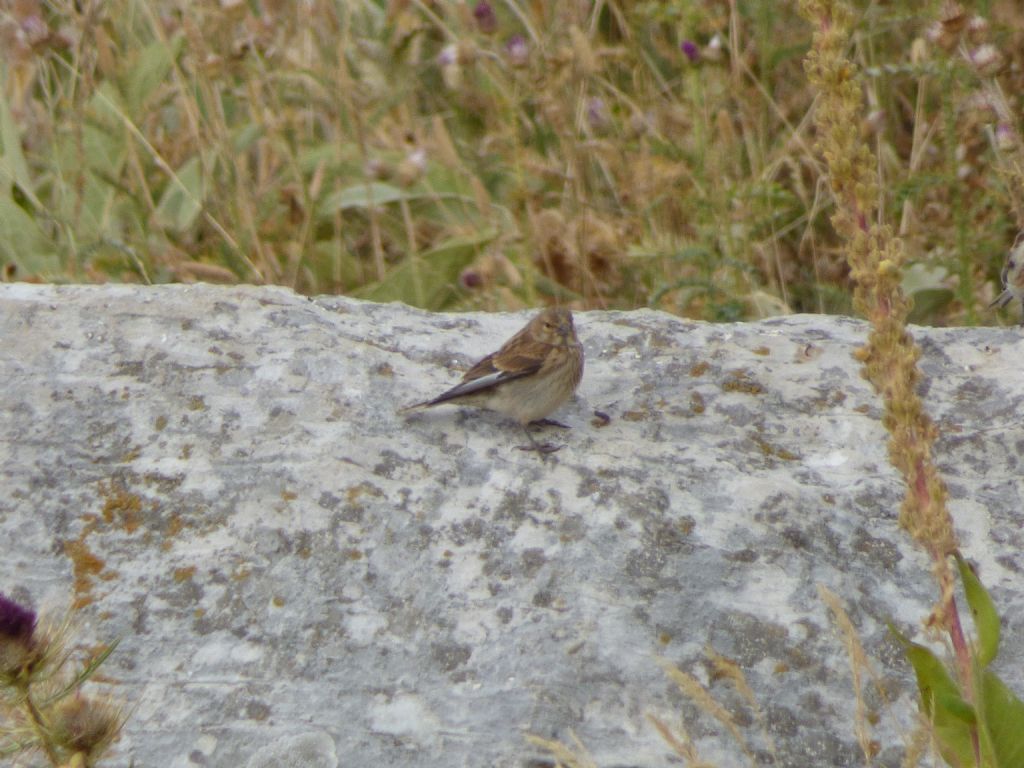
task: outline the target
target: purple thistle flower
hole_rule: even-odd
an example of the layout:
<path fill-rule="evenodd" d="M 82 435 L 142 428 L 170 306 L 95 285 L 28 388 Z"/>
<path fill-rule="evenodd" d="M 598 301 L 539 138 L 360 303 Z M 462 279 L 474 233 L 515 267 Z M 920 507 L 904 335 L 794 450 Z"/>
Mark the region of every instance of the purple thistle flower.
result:
<path fill-rule="evenodd" d="M 697 44 L 690 40 L 686 40 L 681 43 L 680 48 L 681 50 L 686 56 L 691 63 L 696 63 L 700 57 L 700 52 Z"/>
<path fill-rule="evenodd" d="M 472 289 L 481 287 L 484 281 L 480 272 L 472 268 L 465 268 L 460 275 L 460 282 L 465 289 Z"/>
<path fill-rule="evenodd" d="M 516 34 L 509 38 L 505 45 L 505 52 L 510 64 L 514 67 L 522 67 L 527 65 L 529 60 L 529 46 L 526 40 L 522 35 Z"/>
<path fill-rule="evenodd" d="M 458 59 L 458 50 L 456 44 L 450 44 L 443 47 L 437 56 L 437 64 L 441 67 L 447 67 L 456 64 Z"/>
<path fill-rule="evenodd" d="M 0 638 L 22 641 L 26 641 L 30 639 L 36 627 L 37 617 L 34 611 L 23 607 L 0 593 Z"/>
<path fill-rule="evenodd" d="M 609 114 L 604 100 L 599 97 L 593 97 L 587 101 L 586 110 L 586 116 L 589 123 L 593 128 L 600 130 L 607 126 L 609 119 Z"/>
<path fill-rule="evenodd" d="M 996 125 L 995 132 L 997 145 L 1001 151 L 1010 151 L 1016 148 L 1017 144 L 1017 138 L 1013 127 L 1009 124 L 1002 122 Z"/>
<path fill-rule="evenodd" d="M 485 0 L 481 0 L 474 5 L 473 15 L 479 29 L 484 34 L 493 34 L 496 30 L 498 25 L 497 18 L 491 5 Z"/>
<path fill-rule="evenodd" d="M 47 40 L 50 35 L 50 30 L 46 23 L 40 15 L 33 13 L 22 19 L 20 24 L 21 30 L 24 34 L 27 42 L 34 46 Z"/>

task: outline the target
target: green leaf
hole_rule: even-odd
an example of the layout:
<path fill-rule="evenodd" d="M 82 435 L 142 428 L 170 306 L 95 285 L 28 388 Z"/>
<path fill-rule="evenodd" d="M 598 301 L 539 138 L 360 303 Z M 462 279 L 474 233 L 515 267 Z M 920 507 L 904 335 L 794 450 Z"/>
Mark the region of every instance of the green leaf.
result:
<path fill-rule="evenodd" d="M 0 256 L 4 262 L 11 262 L 16 266 L 20 277 L 39 277 L 48 278 L 57 272 L 60 266 L 59 260 L 54 244 L 32 216 L 23 209 L 7 194 L 0 194 Z"/>
<path fill-rule="evenodd" d="M 932 715 L 932 703 L 937 699 L 948 699 L 955 696 L 959 696 L 959 688 L 947 671 L 945 666 L 931 650 L 919 644 L 913 643 L 902 637 L 905 652 L 914 669 L 917 678 L 919 691 L 921 695 L 921 706 L 926 715 Z"/>
<path fill-rule="evenodd" d="M 175 60 L 181 51 L 184 43 L 184 35 L 180 33 L 167 42 L 159 41 L 151 43 L 136 54 L 128 66 L 123 89 L 129 117 L 133 120 L 139 120 L 143 115 L 147 104 L 159 88 L 167 79 Z"/>
<path fill-rule="evenodd" d="M 380 281 L 353 292 L 355 297 L 378 302 L 400 301 L 431 310 L 439 310 L 449 305 L 458 293 L 457 283 L 461 271 L 470 264 L 480 251 L 498 235 L 495 230 L 490 230 L 465 238 L 454 238 L 414 259 L 408 259 L 394 269 Z"/>
<path fill-rule="evenodd" d="M 194 156 L 176 171 L 176 179 L 170 179 L 158 204 L 154 215 L 156 224 L 161 227 L 181 232 L 191 227 L 200 213 L 205 195 L 202 167 L 198 156 Z"/>
<path fill-rule="evenodd" d="M 265 134 L 265 126 L 255 122 L 248 122 L 233 131 L 231 139 L 232 149 L 238 153 L 243 153 L 249 150 L 255 142 Z"/>
<path fill-rule="evenodd" d="M 1000 618 L 991 597 L 974 572 L 958 552 L 956 558 L 967 601 L 971 611 L 978 640 L 977 661 L 982 668 L 986 667 L 996 658 L 1000 639 Z"/>
<path fill-rule="evenodd" d="M 0 180 L 6 189 L 8 179 L 12 180 L 27 193 L 32 193 L 31 179 L 26 161 L 21 148 L 21 131 L 13 118 L 4 90 L 0 88 Z M 6 68 L 0 64 L 0 81 L 7 83 Z"/>
<path fill-rule="evenodd" d="M 21 148 L 22 133 L 11 113 L 9 104 L 4 94 L 0 91 L 0 261 L 15 265 L 18 277 L 48 277 L 59 269 L 59 259 L 54 243 L 30 212 L 15 202 L 12 188 L 17 187 L 22 193 L 20 199 L 28 199 L 27 205 L 40 205 L 35 196 L 28 165 Z M 6 74 L 6 69 L 0 62 L 0 75 Z"/>
<path fill-rule="evenodd" d="M 902 286 L 904 293 L 913 299 L 913 306 L 908 316 L 908 321 L 914 323 L 926 321 L 952 301 L 955 293 L 945 284 L 950 275 L 945 268 L 915 262 L 904 269 L 902 279 Z"/>
<path fill-rule="evenodd" d="M 341 238 L 330 240 L 323 240 L 315 242 L 308 251 L 308 256 L 304 257 L 303 264 L 308 271 L 309 285 L 302 286 L 302 291 L 315 294 L 346 292 L 357 289 L 365 283 L 367 271 L 370 267 L 346 248 Z"/>
<path fill-rule="evenodd" d="M 541 273 L 537 273 L 534 279 L 534 284 L 539 292 L 546 296 L 555 298 L 561 301 L 572 301 L 580 298 L 579 294 Z"/>
<path fill-rule="evenodd" d="M 326 197 L 321 205 L 322 213 L 332 215 L 335 211 L 350 208 L 366 208 L 378 206 L 403 200 L 415 199 L 422 196 L 422 193 L 412 193 L 394 186 L 378 182 L 358 184 L 339 191 Z"/>
<path fill-rule="evenodd" d="M 951 303 L 954 297 L 953 291 L 943 288 L 941 289 L 925 289 L 910 294 L 913 300 L 913 306 L 908 315 L 908 323 L 922 323 L 929 320 Z"/>
<path fill-rule="evenodd" d="M 993 672 L 986 670 L 982 677 L 981 695 L 982 699 L 981 706 L 984 718 L 985 731 L 988 737 L 988 746 L 994 759 L 994 768 L 1015 768 L 1024 764 L 1024 704 Z"/>
<path fill-rule="evenodd" d="M 83 147 L 79 147 L 74 138 L 68 136 L 62 153 L 66 163 L 62 181 L 67 185 L 59 199 L 61 203 L 60 214 L 73 230 L 80 241 L 87 241 L 110 234 L 116 236 L 120 234 L 118 224 L 111 222 L 111 212 L 117 200 L 124 199 L 121 175 L 127 155 L 127 135 L 119 123 L 113 130 L 95 124 L 87 124 L 81 131 Z"/>
<path fill-rule="evenodd" d="M 955 721 L 971 726 L 977 726 L 978 718 L 976 708 L 959 695 L 944 695 L 936 694 L 934 698 L 935 710 L 940 711 L 950 718 L 950 722 Z"/>
<path fill-rule="evenodd" d="M 683 248 L 670 254 L 668 257 L 675 261 L 694 263 L 707 268 L 714 258 L 714 255 L 710 249 L 700 245 L 692 245 Z"/>
<path fill-rule="evenodd" d="M 108 130 L 120 129 L 127 119 L 127 109 L 122 96 L 111 81 L 103 81 L 96 89 L 89 101 L 87 114 L 90 120 Z"/>
<path fill-rule="evenodd" d="M 974 766 L 974 754 L 972 734 L 976 731 L 977 714 L 973 707 L 962 696 L 959 688 L 940 659 L 926 647 L 911 642 L 890 623 L 890 629 L 901 643 L 916 675 L 920 697 L 919 705 L 923 714 L 933 725 L 935 737 L 943 757 L 950 765 Z"/>

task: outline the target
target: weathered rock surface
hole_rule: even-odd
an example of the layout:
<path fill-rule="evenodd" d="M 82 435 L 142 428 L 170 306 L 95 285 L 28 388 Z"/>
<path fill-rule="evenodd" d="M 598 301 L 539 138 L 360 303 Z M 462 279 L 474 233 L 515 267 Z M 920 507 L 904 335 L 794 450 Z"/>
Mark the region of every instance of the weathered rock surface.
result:
<path fill-rule="evenodd" d="M 935 596 L 928 563 L 896 525 L 901 483 L 887 461 L 879 404 L 850 355 L 866 334 L 863 323 L 836 317 L 800 316 L 744 325 L 700 325 L 649 311 L 576 315 L 588 365 L 577 399 L 557 414 L 574 428 L 545 436 L 566 446 L 547 460 L 519 450 L 524 434 L 499 417 L 453 407 L 400 415 L 396 407 L 437 394 L 522 325 L 525 315 L 440 315 L 337 298 L 308 300 L 278 288 L 60 286 L 0 285 L 0 479 L 0 590 L 35 606 L 79 602 L 82 643 L 124 638 L 103 669 L 114 693 L 134 707 L 113 765 L 162 766 L 538 766 L 548 764 L 524 733 L 567 739 L 575 732 L 600 767 L 678 765 L 646 717 L 686 724 L 702 757 L 723 766 L 750 764 L 722 726 L 681 696 L 657 663 L 662 656 L 703 680 L 743 724 L 754 718 L 726 680 L 713 679 L 703 661 L 707 645 L 740 664 L 761 705 L 779 766 L 862 766 L 854 732 L 849 663 L 816 589 L 823 584 L 843 598 L 892 700 L 873 734 L 884 747 L 879 765 L 896 766 L 917 708 L 910 674 L 883 622 L 890 618 L 914 635 Z M 1024 337 L 1017 329 L 920 329 L 928 406 L 944 429 L 937 456 L 949 482 L 959 535 L 1006 618 L 1000 672 L 1017 691 L 1024 689 L 1024 535 L 1021 531 Z M 743 729 L 757 759 L 765 762 L 772 746 L 755 724 Z"/>

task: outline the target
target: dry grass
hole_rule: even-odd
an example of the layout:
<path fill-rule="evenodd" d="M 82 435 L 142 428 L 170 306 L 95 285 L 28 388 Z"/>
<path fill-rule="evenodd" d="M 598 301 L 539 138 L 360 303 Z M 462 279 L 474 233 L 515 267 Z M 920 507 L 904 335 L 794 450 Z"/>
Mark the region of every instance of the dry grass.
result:
<path fill-rule="evenodd" d="M 399 299 L 433 309 L 519 307 L 558 299 L 580 308 L 653 306 L 689 316 L 728 321 L 788 311 L 845 312 L 850 308 L 847 269 L 828 219 L 832 204 L 821 161 L 813 152 L 812 95 L 801 66 L 811 33 L 792 5 L 772 2 L 449 2 L 414 0 L 285 3 L 277 1 L 6 0 L 0 18 L 0 41 L 5 47 L 3 102 L 0 106 L 0 262 L 6 279 L 261 282 L 285 284 L 305 293 L 342 293 L 382 300 Z M 991 2 L 983 37 L 1002 56 L 995 76 L 927 37 L 938 3 L 864 5 L 852 54 L 866 70 L 870 113 L 861 129 L 881 159 L 885 216 L 899 223 L 911 256 L 907 288 L 918 301 L 914 320 L 935 323 L 996 322 L 985 309 L 1024 205 L 1005 162 L 1024 69 L 1024 17 L 1018 3 Z M 1007 114 L 997 115 L 992 94 L 1009 94 Z"/>

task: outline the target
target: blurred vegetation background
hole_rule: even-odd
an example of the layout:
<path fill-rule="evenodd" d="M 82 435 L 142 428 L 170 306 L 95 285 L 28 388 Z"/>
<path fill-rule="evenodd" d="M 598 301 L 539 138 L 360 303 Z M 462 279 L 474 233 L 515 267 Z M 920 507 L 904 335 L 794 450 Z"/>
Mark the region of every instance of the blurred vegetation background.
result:
<path fill-rule="evenodd" d="M 652 307 L 695 318 L 728 322 L 791 312 L 850 313 L 849 274 L 829 218 L 833 204 L 823 165 L 814 150 L 813 95 L 801 66 L 813 30 L 797 15 L 796 0 L 628 0 L 301 0 L 2 0 L 0 15 L 0 266 L 3 280 L 164 282 L 194 281 L 284 284 L 306 294 L 339 293 L 380 301 L 400 300 L 432 310 L 511 309 L 558 301 L 580 309 Z M 1017 0 L 992 0 L 969 7 L 933 2 L 861 2 L 853 57 L 863 68 L 870 111 L 856 128 L 879 156 L 886 217 L 908 245 L 903 287 L 916 300 L 912 321 L 929 324 L 1016 323 L 1018 307 L 1000 317 L 986 306 L 998 292 L 999 269 L 1024 217 L 1019 95 L 1024 84 L 1024 6 Z"/>

